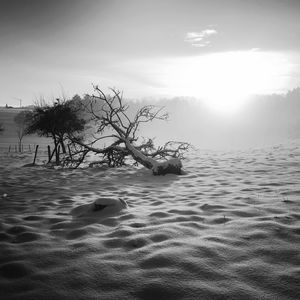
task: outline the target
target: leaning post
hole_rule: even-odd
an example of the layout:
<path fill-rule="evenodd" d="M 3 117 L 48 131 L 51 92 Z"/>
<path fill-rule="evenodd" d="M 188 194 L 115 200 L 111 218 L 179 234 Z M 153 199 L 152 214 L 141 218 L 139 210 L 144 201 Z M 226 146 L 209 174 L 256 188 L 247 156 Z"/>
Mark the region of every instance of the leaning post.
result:
<path fill-rule="evenodd" d="M 36 145 L 35 153 L 34 158 L 33 165 L 35 165 L 36 158 L 38 150 L 39 145 Z"/>

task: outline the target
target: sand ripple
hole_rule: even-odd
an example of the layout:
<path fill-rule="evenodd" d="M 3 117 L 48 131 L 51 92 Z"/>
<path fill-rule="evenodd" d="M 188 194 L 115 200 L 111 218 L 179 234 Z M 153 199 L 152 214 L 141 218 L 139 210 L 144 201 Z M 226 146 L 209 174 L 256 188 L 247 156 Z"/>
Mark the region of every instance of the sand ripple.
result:
<path fill-rule="evenodd" d="M 0 215 L 0 283 L 1 299 L 190 299 L 299 299 L 300 268 L 300 207 L 299 203 L 300 189 L 300 151 L 297 145 L 245 151 L 225 152 L 201 151 L 191 154 L 184 163 L 187 174 L 182 176 L 169 175 L 155 178 L 149 171 L 142 168 L 59 170 L 39 168 L 20 168 L 27 156 L 1 156 Z M 108 215 L 102 214 L 77 217 L 69 213 L 74 209 L 93 202 L 100 197 L 112 197 L 125 199 L 130 208 Z"/>

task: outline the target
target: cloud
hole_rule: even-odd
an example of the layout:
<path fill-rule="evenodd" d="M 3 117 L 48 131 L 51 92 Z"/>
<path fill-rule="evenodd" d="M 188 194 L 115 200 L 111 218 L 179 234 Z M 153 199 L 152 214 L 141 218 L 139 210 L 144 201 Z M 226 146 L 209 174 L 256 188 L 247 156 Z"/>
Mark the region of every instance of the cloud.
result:
<path fill-rule="evenodd" d="M 186 42 L 190 43 L 192 46 L 197 47 L 205 47 L 209 45 L 210 43 L 211 42 L 206 39 L 209 37 L 217 34 L 217 31 L 214 29 L 206 29 L 199 32 L 189 32 L 186 34 L 185 41 Z"/>

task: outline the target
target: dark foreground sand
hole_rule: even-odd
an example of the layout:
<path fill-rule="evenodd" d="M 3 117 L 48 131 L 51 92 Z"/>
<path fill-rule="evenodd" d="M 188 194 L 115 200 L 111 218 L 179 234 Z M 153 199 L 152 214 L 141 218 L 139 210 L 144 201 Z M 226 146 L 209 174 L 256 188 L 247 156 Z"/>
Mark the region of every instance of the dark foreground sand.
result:
<path fill-rule="evenodd" d="M 32 160 L 32 156 L 2 154 L 0 161 L 0 299 L 213 299 L 300 299 L 300 148 L 296 144 L 265 149 L 240 152 L 217 152 L 201 151 L 197 154 L 191 154 L 184 164 L 187 175 L 155 177 L 147 170 L 135 168 L 110 169 L 52 170 L 39 167 L 31 168 L 19 168 Z M 104 211 L 96 214 L 89 212 L 80 217 L 69 213 L 75 208 L 102 197 L 124 198 L 129 207 L 110 215 Z"/>

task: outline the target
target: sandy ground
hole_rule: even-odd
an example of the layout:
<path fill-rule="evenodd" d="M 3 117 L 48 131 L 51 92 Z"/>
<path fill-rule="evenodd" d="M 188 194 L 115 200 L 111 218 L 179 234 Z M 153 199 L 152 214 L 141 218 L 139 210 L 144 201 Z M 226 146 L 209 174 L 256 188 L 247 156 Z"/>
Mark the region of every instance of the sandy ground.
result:
<path fill-rule="evenodd" d="M 153 177 L 150 171 L 143 168 L 126 167 L 118 169 L 53 170 L 40 167 L 26 168 L 19 167 L 32 161 L 32 155 L 2 154 L 0 161 L 0 296 L 1 300 L 12 299 L 271 299 L 300 299 L 300 147 L 296 144 L 270 148 L 244 151 L 224 152 L 202 151 L 191 153 L 183 163 L 187 174 L 182 176 L 169 175 L 161 177 Z M 128 207 L 109 213 L 105 209 L 95 212 L 87 209 L 82 215 L 72 213 L 102 197 L 126 200 Z"/>

